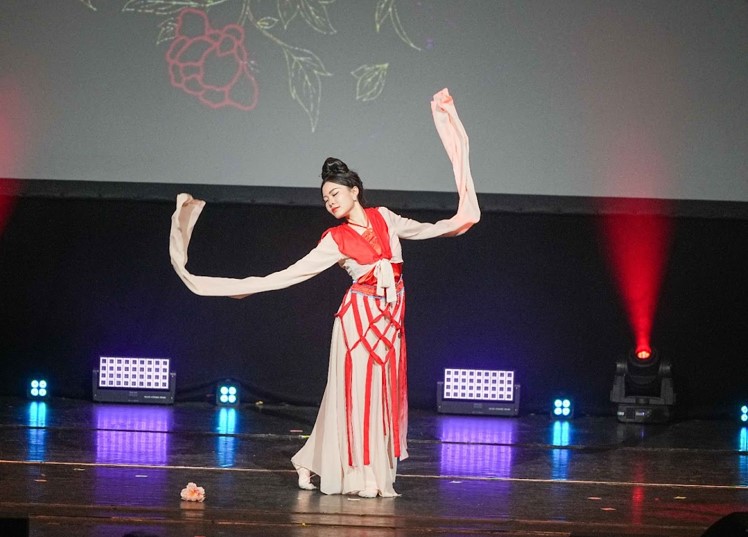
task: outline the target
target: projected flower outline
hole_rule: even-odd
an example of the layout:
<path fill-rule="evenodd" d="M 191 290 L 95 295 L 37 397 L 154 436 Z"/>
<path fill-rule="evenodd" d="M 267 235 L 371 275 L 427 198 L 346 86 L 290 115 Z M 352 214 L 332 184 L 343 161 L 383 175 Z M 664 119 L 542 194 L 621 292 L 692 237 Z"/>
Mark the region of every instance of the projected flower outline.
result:
<path fill-rule="evenodd" d="M 126 0 L 121 12 L 132 12 L 165 17 L 158 25 L 157 45 L 172 41 L 166 54 L 169 75 L 172 85 L 199 99 L 201 103 L 212 108 L 232 107 L 247 111 L 255 108 L 259 95 L 258 85 L 250 66 L 246 46 L 245 26 L 251 27 L 282 50 L 286 65 L 290 97 L 305 111 L 314 133 L 319 119 L 322 94 L 322 77 L 332 76 L 321 59 L 311 50 L 290 44 L 276 35 L 275 28 L 287 30 L 294 20 L 301 20 L 316 32 L 326 35 L 336 34 L 328 13 L 329 6 L 336 0 L 275 0 L 275 14 L 257 17 L 254 11 L 260 0 Z M 349 73 L 355 78 L 355 99 L 361 103 L 376 100 L 383 91 L 388 71 L 389 63 L 366 63 Z M 396 0 L 377 0 L 374 12 L 374 27 L 377 33 L 389 22 L 400 40 L 414 50 L 422 50 L 408 36 L 400 19 Z M 240 12 L 236 24 L 229 24 L 220 28 L 212 26 L 207 12 L 221 4 L 235 5 L 240 3 Z M 202 13 L 204 32 L 198 35 L 185 32 L 185 16 L 193 18 Z M 221 64 L 229 65 L 229 75 L 210 68 Z M 95 12 L 94 0 L 78 0 Z M 222 85 L 215 82 L 223 77 Z M 205 76 L 209 70 L 214 76 Z"/>

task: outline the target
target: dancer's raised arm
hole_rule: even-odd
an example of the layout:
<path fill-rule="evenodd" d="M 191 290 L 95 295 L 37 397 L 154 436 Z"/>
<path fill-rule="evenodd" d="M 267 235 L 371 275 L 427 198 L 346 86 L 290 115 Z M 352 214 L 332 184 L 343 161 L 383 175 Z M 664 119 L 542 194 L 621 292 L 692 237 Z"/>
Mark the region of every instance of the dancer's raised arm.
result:
<path fill-rule="evenodd" d="M 400 216 L 387 210 L 385 217 L 400 238 L 418 240 L 447 236 L 456 236 L 464 233 L 480 220 L 480 212 L 469 164 L 469 142 L 467 134 L 457 114 L 452 97 L 446 88 L 434 95 L 431 105 L 434 123 L 452 164 L 459 199 L 458 210 L 453 217 L 434 223 L 423 223 Z"/>

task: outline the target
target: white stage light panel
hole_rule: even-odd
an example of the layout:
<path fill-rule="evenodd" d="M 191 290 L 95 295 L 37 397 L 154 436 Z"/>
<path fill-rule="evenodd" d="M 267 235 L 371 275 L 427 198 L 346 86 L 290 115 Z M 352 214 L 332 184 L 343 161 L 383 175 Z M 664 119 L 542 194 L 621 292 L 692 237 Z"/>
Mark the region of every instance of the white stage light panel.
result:
<path fill-rule="evenodd" d="M 170 375 L 168 358 L 144 358 L 122 357 L 100 357 L 100 361 L 98 377 L 98 387 L 103 388 L 124 388 L 134 390 L 169 390 Z"/>
<path fill-rule="evenodd" d="M 514 397 L 514 371 L 488 370 L 454 369 L 445 369 L 443 395 L 443 399 L 488 401 L 512 401 Z"/>

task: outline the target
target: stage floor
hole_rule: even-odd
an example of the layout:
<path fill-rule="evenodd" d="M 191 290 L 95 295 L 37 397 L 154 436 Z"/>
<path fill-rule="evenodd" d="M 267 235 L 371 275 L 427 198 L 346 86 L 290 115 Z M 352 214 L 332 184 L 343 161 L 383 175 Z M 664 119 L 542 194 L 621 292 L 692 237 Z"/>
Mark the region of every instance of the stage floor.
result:
<path fill-rule="evenodd" d="M 624 425 L 612 417 L 583 417 L 556 423 L 545 414 L 508 418 L 443 415 L 424 411 L 410 412 L 409 459 L 399 464 L 396 488 L 402 497 L 391 499 L 364 499 L 299 490 L 289 460 L 310 432 L 317 409 L 279 406 L 220 408 L 200 403 L 182 403 L 172 406 L 114 405 L 62 399 L 41 403 L 0 397 L 0 517 L 29 517 L 31 537 L 121 537 L 132 530 L 161 537 L 230 536 L 396 536 L 447 535 L 700 536 L 713 522 L 734 511 L 748 511 L 748 429 L 728 420 L 692 420 L 660 425 Z M 180 490 L 190 481 L 206 489 L 205 503 L 181 502 Z"/>

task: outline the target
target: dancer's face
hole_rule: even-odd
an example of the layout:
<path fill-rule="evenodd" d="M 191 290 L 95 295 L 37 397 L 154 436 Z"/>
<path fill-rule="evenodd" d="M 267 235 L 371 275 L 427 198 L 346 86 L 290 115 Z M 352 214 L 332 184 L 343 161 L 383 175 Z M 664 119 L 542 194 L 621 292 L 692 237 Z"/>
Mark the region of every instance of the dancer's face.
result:
<path fill-rule="evenodd" d="M 356 203 L 356 198 L 359 191 L 357 187 L 349 187 L 331 182 L 326 182 L 322 188 L 322 198 L 325 204 L 326 210 L 336 218 L 339 219 L 348 218 Z"/>

